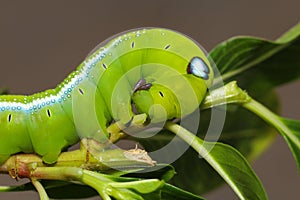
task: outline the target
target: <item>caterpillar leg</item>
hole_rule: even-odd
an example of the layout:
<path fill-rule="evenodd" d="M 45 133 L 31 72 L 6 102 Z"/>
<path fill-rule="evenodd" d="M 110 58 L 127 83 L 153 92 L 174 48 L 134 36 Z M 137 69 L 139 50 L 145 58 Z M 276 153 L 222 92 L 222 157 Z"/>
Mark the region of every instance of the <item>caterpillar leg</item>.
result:
<path fill-rule="evenodd" d="M 150 83 L 146 83 L 146 80 L 143 78 L 139 80 L 136 84 L 133 90 L 133 94 L 134 93 L 139 90 L 146 90 L 151 89 L 149 88 L 153 85 Z"/>

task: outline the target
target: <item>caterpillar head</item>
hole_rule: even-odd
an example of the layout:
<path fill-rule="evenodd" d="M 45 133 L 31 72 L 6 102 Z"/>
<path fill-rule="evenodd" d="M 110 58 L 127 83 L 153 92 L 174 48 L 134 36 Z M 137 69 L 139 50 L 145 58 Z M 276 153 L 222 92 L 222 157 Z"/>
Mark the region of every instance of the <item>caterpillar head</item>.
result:
<path fill-rule="evenodd" d="M 165 76 L 163 82 L 159 83 L 154 81 L 150 83 L 146 83 L 137 88 L 132 97 L 132 101 L 135 106 L 138 113 L 146 113 L 153 123 L 161 122 L 167 120 L 175 118 L 182 118 L 197 109 L 205 96 L 206 92 L 212 81 L 213 77 L 213 73 L 210 65 L 199 57 L 193 57 L 187 65 L 185 74 L 174 74 L 170 73 L 170 76 Z"/>

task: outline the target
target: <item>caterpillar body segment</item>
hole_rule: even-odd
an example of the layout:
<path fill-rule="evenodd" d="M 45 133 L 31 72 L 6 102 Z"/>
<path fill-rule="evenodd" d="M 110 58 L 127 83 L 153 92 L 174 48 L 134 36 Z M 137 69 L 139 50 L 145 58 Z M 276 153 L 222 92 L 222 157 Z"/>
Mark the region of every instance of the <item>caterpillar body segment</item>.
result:
<path fill-rule="evenodd" d="M 153 123 L 176 118 L 182 118 L 195 110 L 200 104 L 213 80 L 213 71 L 205 54 L 199 45 L 183 34 L 170 30 L 158 28 L 150 28 L 148 29 L 138 29 L 119 34 L 100 44 L 95 51 L 91 54 L 61 83 L 56 88 L 28 96 L 16 95 L 0 95 L 0 163 L 4 162 L 10 155 L 20 152 L 30 153 L 34 152 L 43 157 L 43 161 L 50 164 L 54 163 L 63 149 L 78 142 L 81 138 L 91 138 L 105 144 L 110 136 L 106 129 L 113 121 L 119 121 L 125 124 L 130 123 L 134 114 L 132 107 L 134 103 L 138 113 L 146 113 Z"/>

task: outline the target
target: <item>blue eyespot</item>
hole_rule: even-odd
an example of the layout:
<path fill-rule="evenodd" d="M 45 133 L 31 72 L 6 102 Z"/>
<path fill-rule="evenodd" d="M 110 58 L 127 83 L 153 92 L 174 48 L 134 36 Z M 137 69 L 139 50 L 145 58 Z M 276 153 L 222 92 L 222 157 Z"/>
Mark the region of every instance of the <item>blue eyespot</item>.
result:
<path fill-rule="evenodd" d="M 187 72 L 188 74 L 192 74 L 196 76 L 205 79 L 203 80 L 208 80 L 209 78 L 210 69 L 209 68 L 207 65 L 201 58 L 197 57 L 193 57 L 190 62 L 187 68 Z"/>

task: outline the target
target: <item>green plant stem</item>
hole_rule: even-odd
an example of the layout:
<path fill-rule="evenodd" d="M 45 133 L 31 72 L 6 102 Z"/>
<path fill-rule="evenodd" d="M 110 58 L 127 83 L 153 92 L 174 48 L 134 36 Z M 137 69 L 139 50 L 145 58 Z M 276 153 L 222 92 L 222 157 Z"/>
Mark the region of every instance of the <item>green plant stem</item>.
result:
<path fill-rule="evenodd" d="M 174 133 L 182 139 L 187 143 L 201 156 L 216 170 L 219 174 L 230 186 L 233 190 L 241 199 L 245 199 L 244 195 L 233 180 L 229 178 L 229 176 L 226 171 L 223 170 L 221 165 L 210 155 L 210 150 L 212 150 L 213 146 L 211 143 L 207 142 L 204 141 L 193 134 L 179 125 L 171 122 L 167 122 L 165 126 L 166 129 Z"/>
<path fill-rule="evenodd" d="M 231 82 L 226 85 L 213 91 L 206 97 L 201 106 L 201 109 L 205 109 L 224 104 L 232 103 L 241 105 L 241 106 L 255 114 L 272 126 L 277 129 L 277 130 L 282 136 L 286 141 L 290 148 L 294 156 L 298 166 L 299 171 L 300 173 L 300 163 L 299 165 L 300 159 L 299 155 L 300 147 L 300 140 L 298 134 L 296 133 L 300 131 L 296 129 L 295 130 L 286 123 L 284 119 L 280 117 L 263 105 L 250 97 L 246 92 L 242 90 L 237 86 L 236 82 Z"/>
<path fill-rule="evenodd" d="M 0 186 L 0 192 L 10 192 L 18 190 L 20 187 L 21 186 Z"/>
<path fill-rule="evenodd" d="M 119 193 L 107 185 L 113 181 L 96 172 L 88 171 L 91 170 L 106 172 L 110 170 L 124 169 L 128 170 L 132 169 L 149 167 L 154 165 L 155 163 L 148 155 L 146 151 L 137 148 L 129 150 L 115 149 L 112 150 L 104 148 L 102 144 L 94 140 L 85 138 L 81 140 L 80 149 L 61 153 L 56 163 L 52 165 L 48 165 L 43 162 L 40 156 L 33 154 L 18 154 L 10 157 L 4 164 L 0 166 L 0 173 L 9 173 L 11 177 L 16 179 L 21 178 L 29 178 L 39 194 L 41 200 L 49 200 L 48 196 L 42 185 L 38 180 L 49 180 L 72 181 L 80 182 L 90 186 L 97 190 L 98 192 L 104 200 L 111 200 L 109 195 L 111 189 L 114 195 Z M 128 128 L 117 122 L 108 127 L 108 130 L 111 136 L 109 142 L 112 143 L 123 137 L 123 128 Z M 143 125 L 147 116 L 144 114 L 134 116 L 130 127 L 138 127 Z M 20 187 L 0 187 L 0 192 L 11 191 L 17 190 Z"/>
<path fill-rule="evenodd" d="M 44 164 L 42 160 L 39 156 L 32 154 L 22 154 L 13 156 L 8 159 L 0 168 L 0 173 L 8 173 L 14 178 L 31 178 L 32 172 L 33 169 L 41 167 L 51 168 L 55 170 L 53 167 L 64 169 L 64 167 L 79 167 L 81 168 L 95 170 L 104 172 L 110 170 L 142 167 L 146 167 L 153 166 L 155 162 L 149 157 L 145 151 L 139 149 L 125 150 L 118 149 L 102 151 L 97 152 L 92 155 L 87 156 L 87 152 L 84 148 L 79 150 L 69 152 L 65 152 L 61 154 L 58 160 L 55 164 L 51 166 Z M 51 173 L 48 176 L 55 175 Z M 39 177 L 34 177 L 37 179 Z"/>
<path fill-rule="evenodd" d="M 214 107 L 231 103 L 236 103 L 240 104 L 249 102 L 251 99 L 247 93 L 240 88 L 238 86 L 236 82 L 237 81 L 232 81 L 224 86 L 213 90 L 214 91 L 210 91 L 210 94 L 206 96 L 201 105 L 200 104 L 200 109 L 202 110 Z"/>
<path fill-rule="evenodd" d="M 80 176 L 80 181 L 92 187 L 97 190 L 98 194 L 99 193 L 103 200 L 112 200 L 106 192 L 106 187 L 105 183 L 110 181 L 104 177 L 94 172 L 89 171 L 85 170 L 82 170 L 83 174 L 81 178 Z"/>
<path fill-rule="evenodd" d="M 151 193 L 157 190 L 163 186 L 164 182 L 157 179 L 149 179 L 145 180 L 133 179 L 119 179 L 114 176 L 107 175 L 92 171 L 83 169 L 78 167 L 37 167 L 31 171 L 31 177 L 35 180 L 37 179 L 50 180 L 73 181 L 80 182 L 91 187 L 95 189 L 104 200 L 111 200 L 110 196 L 116 197 L 120 195 L 126 199 L 135 199 L 134 197 L 140 197 L 136 199 L 143 199 L 139 195 L 134 192 L 129 190 L 131 189 L 140 193 L 146 194 Z M 35 182 L 35 185 L 40 194 L 40 196 L 46 199 L 45 192 L 41 185 L 37 182 Z M 122 194 L 122 191 L 126 191 L 126 192 Z"/>
<path fill-rule="evenodd" d="M 37 179 L 50 180 L 72 181 L 75 181 L 83 183 L 90 186 L 95 189 L 96 189 L 99 194 L 102 198 L 104 200 L 111 200 L 111 198 L 107 195 L 106 191 L 107 187 L 107 183 L 111 182 L 111 180 L 107 178 L 106 178 L 99 173 L 94 172 L 80 168 L 76 167 L 38 167 L 31 172 L 31 176 Z"/>
<path fill-rule="evenodd" d="M 206 109 L 225 104 L 233 103 L 241 105 L 245 108 L 259 116 L 262 119 L 268 123 L 272 126 L 276 128 L 283 137 L 287 137 L 293 141 L 295 141 L 295 143 L 300 149 L 300 141 L 291 131 L 279 118 L 279 117 L 263 105 L 258 102 L 250 97 L 245 91 L 238 87 L 236 81 L 233 81 L 220 88 L 213 90 L 205 99 L 201 105 L 201 109 Z M 284 132 L 286 134 L 281 134 Z"/>
<path fill-rule="evenodd" d="M 32 179 L 31 181 L 34 186 L 38 192 L 40 197 L 40 200 L 49 200 L 49 198 L 44 188 L 39 181 Z"/>
<path fill-rule="evenodd" d="M 90 171 L 77 167 L 36 167 L 38 168 L 32 170 L 31 175 L 34 179 L 52 180 L 71 181 L 75 181 L 83 183 L 92 187 L 97 190 L 97 191 L 101 196 L 104 200 L 110 200 L 110 198 L 105 192 L 106 187 L 106 183 L 112 181 L 100 175 L 99 173 L 94 173 L 98 175 L 97 176 L 92 173 L 90 173 Z M 35 184 L 35 186 L 40 194 L 40 196 L 42 196 L 44 192 L 43 191 L 44 189 L 36 183 L 34 183 L 38 185 L 36 186 Z"/>
<path fill-rule="evenodd" d="M 93 140 L 85 138 L 81 140 L 81 145 L 79 150 L 70 151 L 61 153 L 57 161 L 54 165 L 51 165 L 51 167 L 64 167 L 68 166 L 75 167 L 80 167 L 86 169 L 101 171 L 106 171 L 112 169 L 120 169 L 142 167 L 146 167 L 153 166 L 155 163 L 148 155 L 146 151 L 138 149 L 132 149 L 127 151 L 119 149 L 109 150 L 104 150 L 103 145 Z M 30 178 L 29 174 L 30 172 L 28 168 L 32 163 L 37 167 L 50 167 L 43 162 L 41 157 L 35 154 L 17 154 L 10 157 L 4 164 L 0 166 L 0 173 L 8 173 L 14 178 L 23 177 Z M 117 122 L 108 127 L 108 131 L 111 133 L 112 137 L 110 142 L 115 142 L 120 138 L 117 136 L 123 135 L 121 129 L 123 125 Z M 143 125 L 147 118 L 146 114 L 142 114 L 138 115 L 135 115 L 131 123 L 130 127 L 139 127 Z"/>
<path fill-rule="evenodd" d="M 279 119 L 277 115 L 272 112 L 264 106 L 258 102 L 253 99 L 252 98 L 249 102 L 242 104 L 243 107 L 247 109 L 256 114 L 271 125 L 275 127 L 279 132 L 280 133 L 284 132 L 285 134 L 286 135 L 282 134 L 283 137 L 287 137 L 294 141 L 294 142 L 300 149 L 300 142 L 299 140 L 284 123 Z"/>
<path fill-rule="evenodd" d="M 231 70 L 231 71 L 224 74 L 222 76 L 219 80 L 216 80 L 216 82 L 220 82 L 224 80 L 228 79 L 236 75 L 241 73 L 255 65 L 259 64 L 260 63 L 269 58 L 278 52 L 290 45 L 290 43 L 289 43 L 282 45 L 278 45 L 277 47 L 272 49 L 268 51 L 264 54 L 248 63 L 243 66 L 241 66 L 237 69 Z"/>

